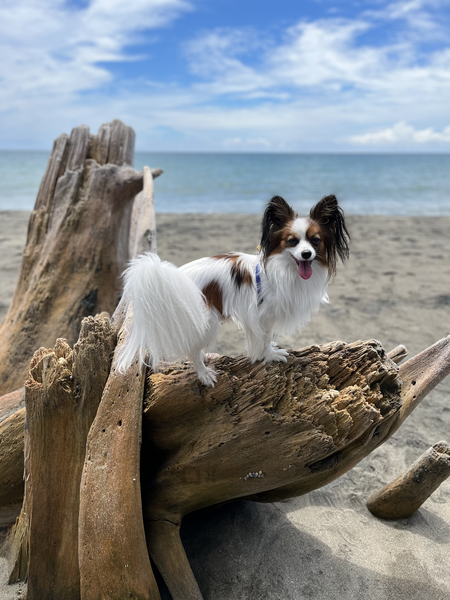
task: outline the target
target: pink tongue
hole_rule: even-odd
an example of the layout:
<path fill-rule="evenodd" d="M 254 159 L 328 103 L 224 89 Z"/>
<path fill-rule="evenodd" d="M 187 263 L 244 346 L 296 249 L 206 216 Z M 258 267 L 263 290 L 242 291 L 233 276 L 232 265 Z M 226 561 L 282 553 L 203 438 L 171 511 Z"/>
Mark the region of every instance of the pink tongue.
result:
<path fill-rule="evenodd" d="M 310 278 L 312 274 L 312 269 L 311 262 L 309 261 L 302 261 L 298 263 L 298 272 L 301 277 L 306 280 Z"/>

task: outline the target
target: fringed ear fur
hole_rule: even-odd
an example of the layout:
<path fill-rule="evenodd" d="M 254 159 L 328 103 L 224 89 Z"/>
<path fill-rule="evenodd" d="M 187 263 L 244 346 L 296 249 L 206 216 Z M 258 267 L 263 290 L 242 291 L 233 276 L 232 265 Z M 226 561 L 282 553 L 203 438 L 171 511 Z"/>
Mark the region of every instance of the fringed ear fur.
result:
<path fill-rule="evenodd" d="M 297 215 L 284 199 L 278 196 L 274 196 L 269 202 L 265 210 L 262 222 L 261 248 L 265 261 L 273 249 L 279 245 L 279 232 L 284 228 L 286 224 L 295 219 Z"/>
<path fill-rule="evenodd" d="M 343 263 L 349 256 L 349 246 L 350 236 L 346 226 L 343 211 L 334 195 L 330 195 L 322 198 L 310 211 L 310 218 L 320 225 L 325 234 L 325 245 L 327 252 L 327 259 L 330 275 L 335 274 L 337 258 L 338 256 Z"/>

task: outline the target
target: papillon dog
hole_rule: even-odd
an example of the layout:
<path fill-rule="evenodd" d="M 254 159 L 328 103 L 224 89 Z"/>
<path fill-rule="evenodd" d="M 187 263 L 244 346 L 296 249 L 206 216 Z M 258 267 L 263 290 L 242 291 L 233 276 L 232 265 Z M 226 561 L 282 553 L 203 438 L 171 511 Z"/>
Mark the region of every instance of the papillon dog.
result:
<path fill-rule="evenodd" d="M 162 262 L 156 254 L 147 253 L 132 260 L 124 275 L 124 293 L 121 301 L 127 309 L 125 340 L 117 353 L 117 367 L 120 372 L 126 372 L 138 353 L 140 363 L 150 364 L 156 372 L 161 361 L 176 362 L 187 358 L 191 360 L 201 383 L 212 387 L 217 380 L 217 373 L 205 364 L 205 351 L 211 350 L 217 337 L 220 322 L 229 319 L 236 321 L 243 330 L 248 356 L 251 361 L 287 361 L 287 351 L 275 345 L 275 335 L 297 333 L 318 312 L 321 302 L 328 302 L 327 289 L 330 278 L 335 274 L 338 257 L 344 262 L 349 256 L 349 235 L 342 210 L 333 194 L 323 198 L 312 208 L 308 217 L 299 217 L 283 198 L 276 196 L 268 203 L 263 216 L 261 242 L 256 255 L 234 252 L 199 259 L 178 268 L 167 262 Z"/>

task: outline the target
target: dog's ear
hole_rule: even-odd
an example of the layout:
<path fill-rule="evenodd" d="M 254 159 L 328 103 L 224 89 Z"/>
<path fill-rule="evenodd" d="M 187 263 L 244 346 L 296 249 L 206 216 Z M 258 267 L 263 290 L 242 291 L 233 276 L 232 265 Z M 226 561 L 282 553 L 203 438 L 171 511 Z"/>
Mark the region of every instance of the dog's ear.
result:
<path fill-rule="evenodd" d="M 344 213 L 342 209 L 338 204 L 337 198 L 333 195 L 329 195 L 322 198 L 310 211 L 310 218 L 320 225 L 325 234 L 325 244 L 327 251 L 327 259 L 329 266 L 330 273 L 334 273 L 336 268 L 336 261 L 338 256 L 343 263 L 349 256 L 349 246 L 350 236 L 345 223 Z"/>
<path fill-rule="evenodd" d="M 295 219 L 297 215 L 284 199 L 278 196 L 274 196 L 269 202 L 265 210 L 262 223 L 261 249 L 266 259 L 273 248 L 275 242 L 274 235 L 284 228 L 286 224 Z"/>

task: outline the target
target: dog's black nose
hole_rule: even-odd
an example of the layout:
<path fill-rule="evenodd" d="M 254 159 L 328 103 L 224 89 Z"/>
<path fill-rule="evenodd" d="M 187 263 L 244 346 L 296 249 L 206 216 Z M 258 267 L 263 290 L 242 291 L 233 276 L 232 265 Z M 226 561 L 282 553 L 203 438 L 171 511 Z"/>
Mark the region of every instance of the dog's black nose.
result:
<path fill-rule="evenodd" d="M 312 255 L 311 251 L 305 250 L 306 251 L 302 251 L 301 255 L 303 259 L 308 260 L 311 256 Z"/>

